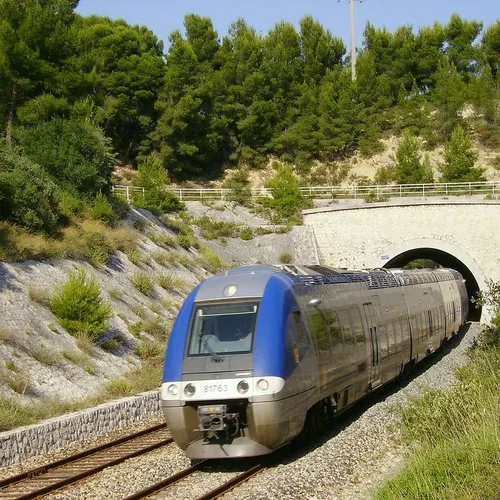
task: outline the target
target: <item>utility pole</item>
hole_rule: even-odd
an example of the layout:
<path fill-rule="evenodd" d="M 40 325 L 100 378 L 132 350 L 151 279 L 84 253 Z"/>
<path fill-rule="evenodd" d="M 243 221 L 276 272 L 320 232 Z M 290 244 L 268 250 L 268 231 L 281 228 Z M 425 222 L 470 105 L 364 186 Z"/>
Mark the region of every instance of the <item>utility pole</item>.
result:
<path fill-rule="evenodd" d="M 354 4 L 355 0 L 350 0 L 350 16 L 351 38 L 351 60 L 352 80 L 355 81 L 356 79 L 356 53 L 355 30 L 355 13 Z"/>

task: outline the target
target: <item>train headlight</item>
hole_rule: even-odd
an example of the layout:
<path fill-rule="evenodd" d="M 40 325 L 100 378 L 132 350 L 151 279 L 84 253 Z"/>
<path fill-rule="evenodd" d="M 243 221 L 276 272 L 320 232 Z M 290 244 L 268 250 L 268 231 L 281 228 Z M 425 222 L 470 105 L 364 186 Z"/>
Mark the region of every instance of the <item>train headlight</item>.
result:
<path fill-rule="evenodd" d="M 194 395 L 196 391 L 195 386 L 192 384 L 190 383 L 186 385 L 184 389 L 184 392 L 186 396 L 190 397 Z"/>
<path fill-rule="evenodd" d="M 244 380 L 243 380 L 239 382 L 237 386 L 237 389 L 240 394 L 245 394 L 249 389 L 249 384 Z"/>
<path fill-rule="evenodd" d="M 175 384 L 170 384 L 167 389 L 168 393 L 172 396 L 176 396 L 178 394 L 179 390 L 178 386 Z"/>
<path fill-rule="evenodd" d="M 258 390 L 265 391 L 269 388 L 269 384 L 268 381 L 264 379 L 260 379 L 257 383 Z"/>

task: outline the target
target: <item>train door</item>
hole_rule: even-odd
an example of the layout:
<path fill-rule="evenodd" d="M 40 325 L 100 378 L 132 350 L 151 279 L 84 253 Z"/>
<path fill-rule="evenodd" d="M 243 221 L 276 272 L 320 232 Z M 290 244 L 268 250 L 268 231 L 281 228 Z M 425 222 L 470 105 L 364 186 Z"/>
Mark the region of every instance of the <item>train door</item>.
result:
<path fill-rule="evenodd" d="M 380 384 L 380 349 L 375 312 L 373 303 L 363 303 L 363 309 L 366 320 L 366 324 L 368 325 L 369 339 L 371 346 L 371 365 L 370 386 L 373 388 Z"/>

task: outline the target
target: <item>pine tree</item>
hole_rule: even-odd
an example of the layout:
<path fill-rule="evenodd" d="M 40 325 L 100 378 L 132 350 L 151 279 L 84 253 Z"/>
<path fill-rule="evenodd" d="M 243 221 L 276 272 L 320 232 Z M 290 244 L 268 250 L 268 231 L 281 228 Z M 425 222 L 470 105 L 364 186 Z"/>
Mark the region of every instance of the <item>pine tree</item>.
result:
<path fill-rule="evenodd" d="M 412 133 L 406 130 L 396 152 L 396 182 L 399 184 L 414 184 L 432 182 L 432 169 L 429 174 L 430 165 L 428 157 L 424 164 L 421 163 L 419 152 L 421 144 L 419 139 L 411 134 Z"/>
<path fill-rule="evenodd" d="M 477 152 L 473 149 L 472 144 L 470 139 L 461 126 L 458 126 L 453 132 L 450 139 L 445 146 L 444 162 L 440 167 L 440 171 L 442 175 L 441 182 L 467 182 L 484 181 L 483 173 L 485 169 L 474 166 L 477 160 L 478 156 Z"/>

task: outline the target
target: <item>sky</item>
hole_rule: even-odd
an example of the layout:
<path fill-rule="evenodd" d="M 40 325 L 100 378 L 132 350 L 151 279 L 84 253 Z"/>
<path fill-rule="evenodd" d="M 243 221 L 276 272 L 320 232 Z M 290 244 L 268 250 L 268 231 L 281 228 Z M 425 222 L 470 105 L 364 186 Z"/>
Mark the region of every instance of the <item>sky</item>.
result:
<path fill-rule="evenodd" d="M 296 25 L 304 15 L 310 14 L 335 35 L 343 38 L 346 46 L 350 48 L 350 9 L 348 0 L 81 0 L 76 12 L 84 15 L 96 14 L 114 19 L 122 18 L 130 24 L 147 25 L 168 48 L 168 36 L 175 29 L 183 29 L 183 17 L 190 12 L 210 17 L 220 37 L 225 35 L 230 24 L 240 17 L 259 32 L 266 33 L 279 21 L 284 20 Z M 436 21 L 446 24 L 452 13 L 457 13 L 465 19 L 475 19 L 483 22 L 486 27 L 500 19 L 500 0 L 364 0 L 355 2 L 356 36 L 357 46 L 361 43 L 363 30 L 368 20 L 377 27 L 385 27 L 392 31 L 401 25 L 410 24 L 416 29 L 422 26 L 432 25 Z"/>

